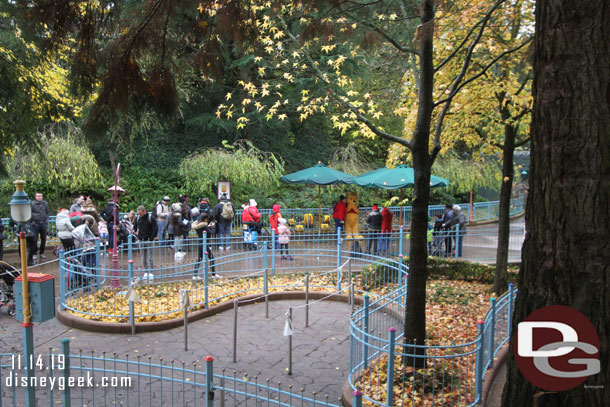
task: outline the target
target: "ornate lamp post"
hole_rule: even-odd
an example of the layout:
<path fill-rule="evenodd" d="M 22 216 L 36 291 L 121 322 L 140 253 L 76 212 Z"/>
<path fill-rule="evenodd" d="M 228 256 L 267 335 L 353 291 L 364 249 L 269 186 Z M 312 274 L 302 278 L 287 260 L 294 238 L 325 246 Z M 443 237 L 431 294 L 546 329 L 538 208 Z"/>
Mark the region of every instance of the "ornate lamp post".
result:
<path fill-rule="evenodd" d="M 33 374 L 32 364 L 33 358 L 33 325 L 31 322 L 32 309 L 31 311 L 28 278 L 28 269 L 26 247 L 26 238 L 25 225 L 31 218 L 31 206 L 29 198 L 24 190 L 25 182 L 19 178 L 14 183 L 16 189 L 9 204 L 12 219 L 18 224 L 19 230 L 20 251 L 22 275 L 23 321 L 22 325 L 23 329 L 23 339 L 27 384 L 25 399 L 27 406 L 35 406 L 36 403 L 34 387 L 30 385 Z"/>

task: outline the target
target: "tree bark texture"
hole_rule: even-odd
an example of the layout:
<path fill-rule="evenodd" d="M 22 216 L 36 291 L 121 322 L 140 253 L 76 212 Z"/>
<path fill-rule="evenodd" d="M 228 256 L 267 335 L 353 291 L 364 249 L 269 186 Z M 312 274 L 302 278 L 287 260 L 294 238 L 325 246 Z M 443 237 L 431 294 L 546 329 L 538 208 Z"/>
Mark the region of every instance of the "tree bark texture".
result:
<path fill-rule="evenodd" d="M 418 93 L 419 103 L 412 148 L 413 164 L 415 181 L 410 243 L 410 262 L 405 313 L 405 328 L 404 343 L 410 343 L 423 344 L 426 337 L 426 316 L 425 312 L 426 298 L 427 264 L 427 244 L 428 206 L 430 194 L 430 175 L 432 163 L 430 152 L 430 129 L 433 107 L 434 66 L 433 61 L 433 36 L 434 0 L 423 0 L 422 5 L 422 16 L 419 35 L 420 71 L 420 85 Z"/>
<path fill-rule="evenodd" d="M 513 163 L 516 133 L 514 125 L 509 124 L 504 124 L 505 135 L 503 149 L 503 157 L 502 180 L 500 195 L 499 206 L 498 245 L 496 259 L 496 267 L 494 279 L 494 291 L 498 297 L 507 290 L 507 272 L 510 232 L 510 202 L 512 191 L 512 185 L 514 177 L 514 163 Z M 504 120 L 511 118 L 505 106 L 502 115 Z"/>
<path fill-rule="evenodd" d="M 588 317 L 596 328 L 600 339 L 600 373 L 589 378 L 584 385 L 600 387 L 588 388 L 583 385 L 564 392 L 545 392 L 532 386 L 519 372 L 513 358 L 509 358 L 507 380 L 503 397 L 503 406 L 575 406 L 606 406 L 610 404 L 610 283 L 610 5 L 607 0 L 537 0 L 534 69 L 534 106 L 532 127 L 530 187 L 526 211 L 526 238 L 523 249 L 519 288 L 513 328 L 533 311 L 547 305 L 565 305 L 575 308 Z"/>

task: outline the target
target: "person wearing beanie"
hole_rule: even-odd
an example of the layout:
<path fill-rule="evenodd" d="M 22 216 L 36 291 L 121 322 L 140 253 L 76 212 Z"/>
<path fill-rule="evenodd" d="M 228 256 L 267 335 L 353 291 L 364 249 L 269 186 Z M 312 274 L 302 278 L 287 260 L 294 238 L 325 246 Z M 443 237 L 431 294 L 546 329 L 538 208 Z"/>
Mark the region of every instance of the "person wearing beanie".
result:
<path fill-rule="evenodd" d="M 368 254 L 375 254 L 377 253 L 379 237 L 381 231 L 382 221 L 383 219 L 378 207 L 376 204 L 374 204 L 371 211 L 368 216 L 366 221 L 368 228 L 369 233 L 368 234 L 369 239 L 368 246 Z"/>
<path fill-rule="evenodd" d="M 242 223 L 249 226 L 260 223 L 261 216 L 257 208 L 257 204 L 254 199 L 250 199 L 249 206 L 245 207 L 242 213 Z"/>
<path fill-rule="evenodd" d="M 280 245 L 280 249 L 281 259 L 293 260 L 293 257 L 289 255 L 289 251 L 288 248 L 290 240 L 290 235 L 291 233 L 287 223 L 286 219 L 280 217 L 278 220 L 279 224 L 278 229 L 278 241 Z"/>

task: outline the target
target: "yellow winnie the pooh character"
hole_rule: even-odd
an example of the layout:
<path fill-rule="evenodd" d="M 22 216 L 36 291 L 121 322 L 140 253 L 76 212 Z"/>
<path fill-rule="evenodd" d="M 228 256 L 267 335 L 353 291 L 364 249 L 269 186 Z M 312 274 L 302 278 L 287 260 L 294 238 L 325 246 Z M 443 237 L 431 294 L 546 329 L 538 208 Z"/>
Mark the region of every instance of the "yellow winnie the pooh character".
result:
<path fill-rule="evenodd" d="M 359 211 L 357 193 L 347 193 L 347 204 L 345 222 L 345 232 L 347 238 L 355 238 L 358 234 L 358 217 Z"/>

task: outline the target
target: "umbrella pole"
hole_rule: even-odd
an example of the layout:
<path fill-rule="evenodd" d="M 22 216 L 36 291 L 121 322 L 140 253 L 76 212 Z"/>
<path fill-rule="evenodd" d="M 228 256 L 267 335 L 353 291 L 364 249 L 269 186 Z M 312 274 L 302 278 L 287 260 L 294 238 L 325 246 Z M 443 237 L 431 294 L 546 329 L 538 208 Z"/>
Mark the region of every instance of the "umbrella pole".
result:
<path fill-rule="evenodd" d="M 318 184 L 318 193 L 319 203 L 318 220 L 318 227 L 321 231 L 321 188 Z"/>
<path fill-rule="evenodd" d="M 403 190 L 401 187 L 400 192 L 401 190 L 400 199 L 400 218 L 399 225 L 402 226 L 403 226 Z"/>

